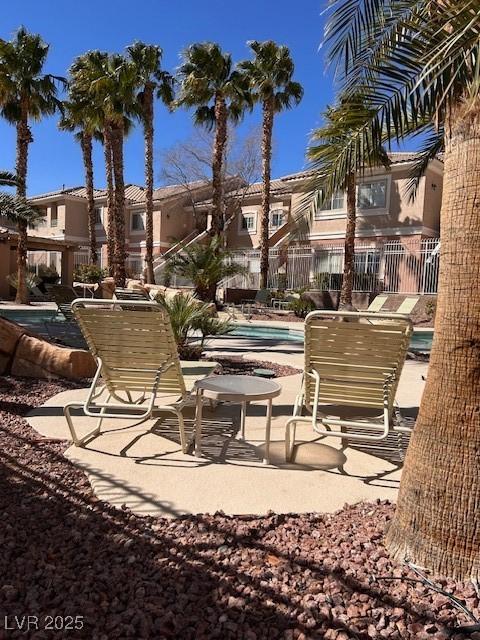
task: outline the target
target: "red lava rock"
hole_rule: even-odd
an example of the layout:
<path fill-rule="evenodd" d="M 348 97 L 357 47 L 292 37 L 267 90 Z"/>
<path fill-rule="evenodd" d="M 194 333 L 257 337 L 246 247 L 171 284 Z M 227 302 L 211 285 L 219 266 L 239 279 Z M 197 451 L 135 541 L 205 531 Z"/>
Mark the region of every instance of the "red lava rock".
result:
<path fill-rule="evenodd" d="M 392 563 L 382 543 L 385 528 L 395 511 L 389 501 L 347 506 L 334 514 L 300 514 L 230 517 L 221 513 L 192 515 L 171 519 L 135 515 L 125 506 L 118 510 L 94 497 L 85 474 L 62 454 L 68 443 L 41 438 L 21 417 L 53 394 L 76 386 L 68 382 L 42 383 L 31 379 L 0 378 L 0 596 L 0 638 L 34 638 L 52 640 L 65 636 L 77 640 L 153 639 L 286 640 L 362 640 L 445 639 L 474 640 L 476 634 L 467 635 L 453 630 L 467 621 L 446 597 L 408 579 L 417 577 L 404 566 Z M 73 631 L 4 632 L 5 617 L 30 613 L 37 615 L 82 616 L 83 628 Z M 478 598 L 472 585 L 443 579 L 440 585 L 478 611 Z"/>

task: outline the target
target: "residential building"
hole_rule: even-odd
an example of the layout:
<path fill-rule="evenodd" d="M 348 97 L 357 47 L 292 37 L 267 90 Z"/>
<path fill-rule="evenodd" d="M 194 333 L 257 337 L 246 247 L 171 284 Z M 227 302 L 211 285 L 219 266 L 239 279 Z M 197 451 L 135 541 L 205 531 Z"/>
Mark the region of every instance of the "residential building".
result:
<path fill-rule="evenodd" d="M 65 188 L 32 197 L 32 202 L 44 211 L 44 221 L 36 229 L 29 231 L 30 235 L 67 241 L 78 245 L 77 263 L 88 262 L 88 227 L 86 189 L 81 187 Z M 197 228 L 205 225 L 205 221 L 200 220 L 189 210 L 192 200 L 201 200 L 211 195 L 211 186 L 204 182 L 199 182 L 188 184 L 188 189 L 182 185 L 165 186 L 154 190 L 153 236 L 154 254 L 158 256 L 168 250 L 175 241 L 193 236 Z M 145 189 L 140 186 L 128 184 L 125 191 L 126 203 L 125 211 L 126 221 L 126 250 L 128 254 L 127 268 L 134 276 L 143 270 L 145 251 Z M 96 233 L 101 256 L 101 264 L 106 265 L 107 217 L 106 190 L 95 189 Z"/>
<path fill-rule="evenodd" d="M 390 242 L 403 244 L 398 252 L 405 265 L 405 273 L 402 277 L 403 286 L 412 291 L 421 288 L 418 284 L 429 264 L 423 254 L 417 263 L 428 265 L 409 282 L 412 261 L 402 256 L 412 251 L 422 252 L 421 243 L 431 239 L 428 250 L 435 246 L 435 238 L 439 238 L 443 166 L 440 159 L 432 159 L 419 182 L 416 198 L 410 199 L 407 188 L 417 153 L 392 153 L 390 169 L 379 167 L 365 172 L 357 177 L 357 272 L 377 276 L 383 268 L 379 248 Z M 306 249 L 305 255 L 297 253 L 305 271 L 302 282 L 311 282 L 315 274 L 330 273 L 330 288 L 341 281 L 346 220 L 346 195 L 337 192 L 310 217 L 300 214 L 309 192 L 310 172 L 304 171 L 272 180 L 269 234 L 272 253 L 271 269 L 281 268 L 282 259 L 275 260 L 275 252 L 284 251 L 286 247 Z M 187 185 L 167 186 L 154 190 L 154 248 L 156 276 L 160 278 L 161 271 L 169 256 L 175 252 L 175 241 L 197 242 L 205 238 L 212 210 L 211 183 L 198 182 Z M 88 246 L 86 190 L 83 186 L 59 190 L 34 197 L 33 202 L 45 210 L 45 222 L 30 234 L 78 245 L 75 255 L 76 264 L 89 261 Z M 227 207 L 226 238 L 230 250 L 250 251 L 247 262 L 252 273 L 259 271 L 258 249 L 260 244 L 262 183 L 243 186 L 232 178 L 226 199 Z M 145 192 L 143 187 L 130 184 L 126 188 L 126 227 L 127 273 L 137 278 L 144 269 L 145 243 Z M 106 190 L 95 189 L 97 240 L 101 249 L 102 265 L 106 265 Z M 311 251 L 315 253 L 311 268 L 306 266 Z M 37 251 L 35 261 L 45 260 Z M 60 265 L 60 253 L 55 258 Z"/>
<path fill-rule="evenodd" d="M 390 153 L 391 166 L 388 171 L 382 167 L 369 170 L 357 178 L 357 224 L 356 237 L 366 242 L 380 239 L 409 238 L 433 238 L 439 236 L 443 177 L 443 163 L 437 159 L 432 160 L 420 181 L 415 199 L 410 199 L 407 190 L 412 168 L 417 155 L 413 153 Z M 309 187 L 311 173 L 307 171 L 288 175 L 272 181 L 269 231 L 271 247 L 280 246 L 286 242 L 308 244 L 314 247 L 331 244 L 344 239 L 346 226 L 346 194 L 337 192 L 317 211 L 305 226 L 301 213 Z M 261 201 L 262 183 L 255 183 L 244 193 L 241 206 L 227 226 L 228 247 L 241 249 L 258 248 L 260 243 Z"/>

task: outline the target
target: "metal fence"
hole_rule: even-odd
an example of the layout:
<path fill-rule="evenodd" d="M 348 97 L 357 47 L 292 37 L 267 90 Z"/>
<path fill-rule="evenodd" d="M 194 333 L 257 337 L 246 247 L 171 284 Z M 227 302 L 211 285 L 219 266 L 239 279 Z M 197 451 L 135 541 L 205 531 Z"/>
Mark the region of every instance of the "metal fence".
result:
<path fill-rule="evenodd" d="M 437 292 L 439 256 L 439 239 L 406 239 L 372 243 L 357 242 L 355 249 L 355 261 L 354 292 L 370 292 L 409 293 L 424 294 Z M 337 291 L 341 289 L 343 277 L 344 255 L 344 243 L 337 243 L 326 246 L 316 247 L 291 247 L 287 249 L 271 249 L 269 259 L 268 287 L 275 289 L 299 289 L 305 287 L 310 287 L 321 290 Z M 260 250 L 255 250 L 234 251 L 232 259 L 244 267 L 247 273 L 231 277 L 222 283 L 224 287 L 250 289 L 260 288 Z"/>
<path fill-rule="evenodd" d="M 141 254 L 130 254 L 127 258 L 125 263 L 127 275 L 127 277 L 137 279 L 141 277 L 144 267 L 144 260 Z M 90 264 L 90 259 L 89 252 L 85 250 L 81 250 L 74 253 L 74 268 L 87 264 Z M 103 252 L 99 252 L 99 261 L 98 263 L 101 268 L 106 268 Z"/>
<path fill-rule="evenodd" d="M 37 275 L 41 272 L 43 267 L 47 267 L 56 270 L 59 275 L 61 272 L 61 252 L 55 251 L 27 251 L 27 263 L 29 270 Z"/>

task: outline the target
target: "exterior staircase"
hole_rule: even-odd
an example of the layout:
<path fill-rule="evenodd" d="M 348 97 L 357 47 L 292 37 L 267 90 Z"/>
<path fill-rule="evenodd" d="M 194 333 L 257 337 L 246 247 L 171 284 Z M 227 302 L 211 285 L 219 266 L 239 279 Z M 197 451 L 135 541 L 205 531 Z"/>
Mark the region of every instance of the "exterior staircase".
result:
<path fill-rule="evenodd" d="M 158 284 L 162 273 L 171 258 L 181 251 L 183 247 L 188 246 L 205 238 L 207 234 L 207 230 L 201 231 L 195 229 L 184 238 L 173 245 L 165 252 L 157 256 L 153 262 L 153 266 L 155 278 L 155 282 Z"/>

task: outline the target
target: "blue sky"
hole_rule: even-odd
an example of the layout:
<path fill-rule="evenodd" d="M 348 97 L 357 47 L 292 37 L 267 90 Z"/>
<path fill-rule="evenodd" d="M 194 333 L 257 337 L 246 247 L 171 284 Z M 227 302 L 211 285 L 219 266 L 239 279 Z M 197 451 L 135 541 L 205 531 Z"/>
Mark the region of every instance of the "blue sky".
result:
<path fill-rule="evenodd" d="M 272 39 L 290 47 L 296 66 L 296 79 L 304 85 L 305 95 L 300 106 L 277 116 L 275 124 L 275 153 L 272 175 L 277 176 L 299 170 L 304 166 L 306 146 L 310 130 L 319 124 L 321 111 L 332 98 L 332 83 L 324 71 L 322 55 L 318 49 L 323 29 L 324 0 L 303 0 L 299 3 L 288 0 L 246 0 L 239 2 L 224 0 L 136 0 L 83 0 L 79 2 L 56 0 L 40 3 L 36 0 L 24 0 L 10 5 L 2 13 L 2 26 L 0 37 L 8 39 L 21 23 L 31 31 L 40 33 L 51 46 L 47 67 L 48 72 L 64 76 L 74 57 L 90 49 L 121 51 L 136 39 L 160 45 L 164 51 L 164 68 L 173 70 L 179 65 L 179 52 L 191 42 L 210 40 L 217 42 L 237 60 L 246 58 L 250 54 L 245 41 Z M 71 134 L 57 131 L 57 116 L 33 125 L 34 142 L 30 148 L 28 190 L 31 194 L 83 183 L 83 175 L 80 151 Z M 155 171 L 157 179 L 159 172 L 159 152 L 188 137 L 192 130 L 191 115 L 187 110 L 170 114 L 160 106 L 157 110 L 155 148 L 157 157 Z M 141 132 L 138 127 L 125 143 L 125 175 L 127 182 L 143 183 L 143 143 Z M 13 169 L 15 160 L 15 132 L 13 127 L 0 121 L 0 168 Z M 95 181 L 100 187 L 105 183 L 101 148 L 95 150 Z M 258 122 L 260 113 L 246 116 L 243 128 L 248 128 Z"/>

